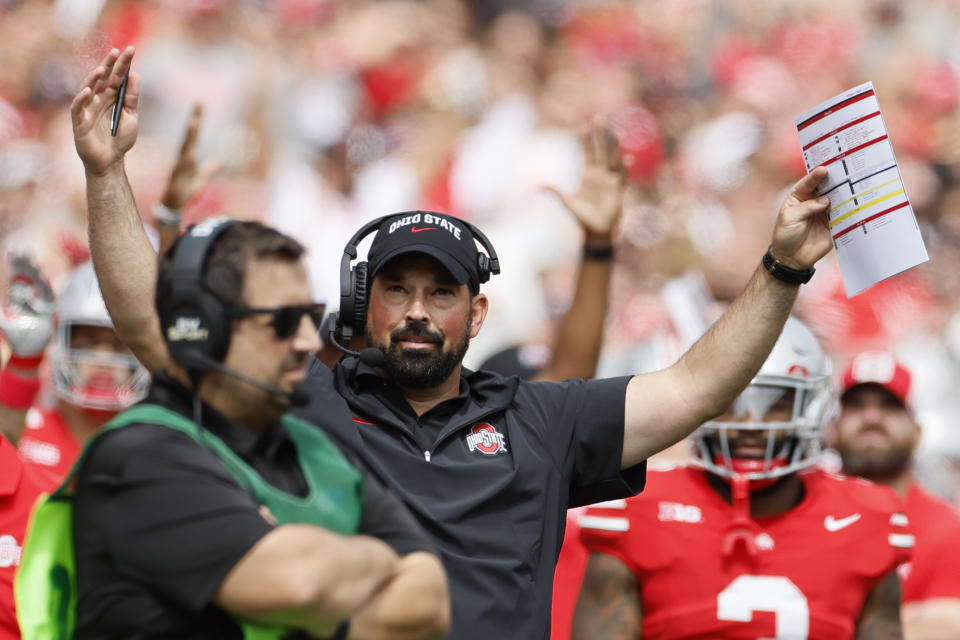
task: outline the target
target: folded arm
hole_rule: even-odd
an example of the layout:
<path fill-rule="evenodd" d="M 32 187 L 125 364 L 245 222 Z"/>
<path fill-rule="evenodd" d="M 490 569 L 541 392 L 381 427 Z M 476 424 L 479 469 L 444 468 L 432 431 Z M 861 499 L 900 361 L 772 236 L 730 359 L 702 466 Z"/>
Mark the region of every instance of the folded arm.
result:
<path fill-rule="evenodd" d="M 441 637 L 447 633 L 450 623 L 450 602 L 444 570 L 438 558 L 430 553 L 414 552 L 401 558 L 395 575 L 365 604 L 351 617 L 349 638 L 368 640 L 417 640 L 423 638 Z"/>
<path fill-rule="evenodd" d="M 365 536 L 342 536 L 316 526 L 301 524 L 279 526 L 262 538 L 226 576 L 214 599 L 216 605 L 236 616 L 258 622 L 300 628 L 318 635 L 330 635 L 343 620 L 351 617 L 396 576 L 399 565 L 398 556 L 388 545 L 374 538 Z"/>

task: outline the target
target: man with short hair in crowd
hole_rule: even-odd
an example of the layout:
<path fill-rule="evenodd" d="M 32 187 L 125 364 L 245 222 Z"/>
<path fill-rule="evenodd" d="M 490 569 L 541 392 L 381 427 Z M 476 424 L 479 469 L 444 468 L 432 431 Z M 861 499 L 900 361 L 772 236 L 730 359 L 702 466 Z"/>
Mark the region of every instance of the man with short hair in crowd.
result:
<path fill-rule="evenodd" d="M 851 359 L 840 378 L 841 396 L 841 412 L 828 433 L 832 445 L 841 456 L 843 472 L 894 488 L 904 503 L 904 510 L 915 532 L 916 542 L 912 560 L 901 567 L 904 637 L 910 640 L 944 640 L 960 637 L 960 529 L 960 515 L 946 502 L 932 495 L 917 482 L 914 470 L 914 456 L 923 434 L 910 405 L 911 372 L 888 351 L 863 351 Z"/>

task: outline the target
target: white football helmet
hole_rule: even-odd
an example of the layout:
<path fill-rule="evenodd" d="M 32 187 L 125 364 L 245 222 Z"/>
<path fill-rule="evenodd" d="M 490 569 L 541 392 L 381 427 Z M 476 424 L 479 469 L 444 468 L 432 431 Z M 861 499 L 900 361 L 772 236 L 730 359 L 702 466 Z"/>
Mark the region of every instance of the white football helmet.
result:
<path fill-rule="evenodd" d="M 817 340 L 805 325 L 791 317 L 787 321 L 777 342 L 756 376 L 735 401 L 731 409 L 718 419 L 706 422 L 692 435 L 692 463 L 724 478 L 747 477 L 752 490 L 769 486 L 775 479 L 812 465 L 822 450 L 820 427 L 827 421 L 829 411 L 836 411 L 836 400 L 831 383 L 830 364 Z M 736 440 L 749 437 L 754 444 L 750 456 L 735 457 Z M 775 422 L 764 419 L 773 408 L 780 416 Z M 732 429 L 738 434 L 734 439 L 729 436 Z"/>
<path fill-rule="evenodd" d="M 56 301 L 58 325 L 56 343 L 52 362 L 56 395 L 66 401 L 77 406 L 100 411 L 121 411 L 144 396 L 149 382 L 149 374 L 131 354 L 95 349 L 75 349 L 71 347 L 71 337 L 74 326 L 114 327 L 104 303 L 92 262 L 88 261 L 75 269 Z M 88 370 L 100 371 L 90 376 Z"/>

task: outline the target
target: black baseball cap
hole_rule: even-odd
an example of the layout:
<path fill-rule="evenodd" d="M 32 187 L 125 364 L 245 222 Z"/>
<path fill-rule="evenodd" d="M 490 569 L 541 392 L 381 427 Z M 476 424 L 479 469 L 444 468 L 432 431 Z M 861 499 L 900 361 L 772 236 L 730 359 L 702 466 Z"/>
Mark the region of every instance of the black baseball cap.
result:
<path fill-rule="evenodd" d="M 448 270 L 458 284 L 469 284 L 472 294 L 479 292 L 480 279 L 479 272 L 479 255 L 473 234 L 466 223 L 454 216 L 428 211 L 408 211 L 389 217 L 380 225 L 368 253 L 368 274 L 371 279 L 392 259 L 410 253 L 423 253 L 436 259 Z"/>

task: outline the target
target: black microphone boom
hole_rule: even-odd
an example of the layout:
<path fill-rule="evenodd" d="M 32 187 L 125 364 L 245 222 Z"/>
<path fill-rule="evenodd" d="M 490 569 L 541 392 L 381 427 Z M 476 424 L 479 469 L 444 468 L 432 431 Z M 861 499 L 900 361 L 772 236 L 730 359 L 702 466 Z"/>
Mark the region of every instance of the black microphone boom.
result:
<path fill-rule="evenodd" d="M 337 340 L 335 330 L 336 323 L 331 321 L 330 325 L 329 336 L 331 342 L 336 348 L 342 352 L 359 358 L 361 362 L 371 367 L 377 367 L 382 366 L 385 360 L 385 355 L 381 349 L 374 347 L 368 347 L 359 352 L 352 350 L 341 344 Z"/>
<path fill-rule="evenodd" d="M 229 368 L 217 361 L 202 354 L 191 354 L 206 368 L 215 370 L 245 382 L 261 390 L 274 395 L 284 396 L 288 398 L 292 406 L 301 407 L 308 405 L 312 398 L 310 392 L 301 385 L 297 385 L 293 390 L 288 391 L 262 383 Z"/>

